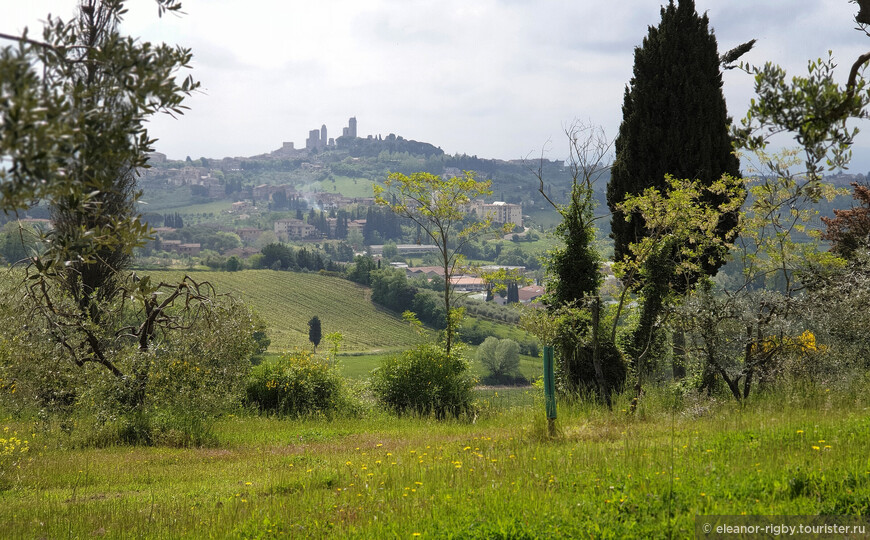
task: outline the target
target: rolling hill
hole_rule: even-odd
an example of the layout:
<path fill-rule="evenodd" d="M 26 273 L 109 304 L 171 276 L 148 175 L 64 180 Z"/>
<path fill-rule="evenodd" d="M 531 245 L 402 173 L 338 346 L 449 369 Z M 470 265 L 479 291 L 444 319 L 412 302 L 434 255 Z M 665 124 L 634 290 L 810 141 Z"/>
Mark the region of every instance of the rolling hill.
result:
<path fill-rule="evenodd" d="M 302 347 L 310 347 L 307 323 L 314 314 L 321 319 L 323 334 L 339 331 L 344 335 L 343 351 L 383 351 L 403 348 L 417 340 L 418 336 L 407 324 L 390 312 L 377 307 L 370 301 L 368 289 L 343 279 L 315 274 L 266 270 L 246 270 L 238 272 L 188 272 L 196 281 L 210 281 L 219 293 L 230 293 L 244 301 L 265 321 L 271 342 L 270 350 L 279 351 Z M 185 275 L 184 271 L 148 271 L 152 278 L 165 281 L 176 281 Z"/>

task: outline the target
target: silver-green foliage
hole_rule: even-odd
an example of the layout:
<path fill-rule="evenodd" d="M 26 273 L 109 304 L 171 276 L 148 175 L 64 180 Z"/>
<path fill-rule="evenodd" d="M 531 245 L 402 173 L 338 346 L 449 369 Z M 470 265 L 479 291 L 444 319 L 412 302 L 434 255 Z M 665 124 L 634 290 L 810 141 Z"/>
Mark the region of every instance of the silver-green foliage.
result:
<path fill-rule="evenodd" d="M 150 232 L 134 208 L 139 196 L 135 180 L 153 146 L 145 125 L 155 113 L 181 114 L 184 100 L 199 84 L 178 74 L 192 59 L 189 49 L 141 41 L 119 33 L 125 9 L 124 0 L 81 0 L 77 16 L 67 20 L 48 16 L 40 39 L 2 35 L 15 43 L 0 50 L 0 211 L 13 212 L 28 208 L 34 200 L 43 200 L 52 210 L 53 228 L 43 236 L 40 249 L 24 262 L 27 286 L 19 289 L 29 307 L 28 318 L 44 320 L 49 341 L 60 345 L 59 352 L 83 369 L 87 363 L 100 365 L 120 379 L 136 376 L 121 369 L 113 359 L 118 337 L 133 334 L 145 353 L 161 328 L 177 327 L 162 300 L 170 296 L 190 306 L 190 284 L 171 286 L 132 279 L 128 271 L 133 248 L 144 243 Z M 160 13 L 181 9 L 179 0 L 156 0 Z M 138 305 L 138 320 L 125 320 L 131 303 Z"/>
<path fill-rule="evenodd" d="M 518 370 L 520 361 L 519 354 L 519 346 L 517 342 L 511 339 L 504 339 L 500 340 L 496 337 L 490 336 L 479 346 L 476 354 L 477 360 L 481 362 L 488 370 L 490 374 L 496 377 L 515 374 Z"/>
<path fill-rule="evenodd" d="M 148 350 L 142 351 L 131 338 L 116 339 L 110 355 L 113 364 L 129 376 L 120 377 L 92 363 L 81 367 L 69 361 L 62 344 L 53 339 L 49 325 L 44 320 L 36 319 L 20 324 L 21 305 L 14 282 L 4 284 L 0 306 L 0 408 L 8 412 L 35 414 L 45 422 L 60 421 L 72 429 L 72 436 L 78 444 L 146 443 L 187 446 L 207 443 L 211 438 L 210 428 L 215 416 L 240 406 L 250 365 L 250 358 L 257 348 L 254 338 L 255 322 L 248 308 L 229 297 L 216 297 L 206 316 L 194 317 L 192 313 L 181 310 L 176 321 L 184 324 L 185 330 L 159 336 Z"/>

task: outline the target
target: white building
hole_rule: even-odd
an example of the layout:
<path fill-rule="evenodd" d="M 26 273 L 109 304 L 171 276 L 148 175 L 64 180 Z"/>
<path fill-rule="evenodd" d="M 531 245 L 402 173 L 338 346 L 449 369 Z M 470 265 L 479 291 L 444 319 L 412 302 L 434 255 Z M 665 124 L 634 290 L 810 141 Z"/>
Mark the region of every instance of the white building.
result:
<path fill-rule="evenodd" d="M 482 219 L 488 217 L 495 223 L 501 224 L 510 223 L 515 225 L 522 226 L 522 209 L 521 205 L 513 204 L 500 201 L 496 201 L 492 203 L 486 203 L 477 199 L 469 204 L 469 211 L 474 213 L 477 217 Z"/>
<path fill-rule="evenodd" d="M 279 219 L 274 224 L 274 233 L 281 239 L 303 239 L 313 236 L 316 230 L 314 226 L 297 219 Z"/>

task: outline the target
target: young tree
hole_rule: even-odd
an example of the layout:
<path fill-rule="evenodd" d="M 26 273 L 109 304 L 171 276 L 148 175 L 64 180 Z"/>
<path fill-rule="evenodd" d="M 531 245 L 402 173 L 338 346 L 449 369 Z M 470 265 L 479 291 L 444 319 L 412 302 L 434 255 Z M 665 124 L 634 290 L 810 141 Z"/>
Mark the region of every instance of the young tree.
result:
<path fill-rule="evenodd" d="M 596 295 L 602 279 L 599 269 L 601 258 L 594 246 L 595 235 L 594 218 L 594 184 L 610 169 L 609 156 L 612 146 L 602 128 L 577 121 L 564 131 L 569 141 L 569 169 L 572 175 L 571 200 L 567 206 L 561 206 L 554 203 L 544 189 L 543 162 L 538 170 L 539 192 L 562 216 L 562 221 L 556 229 L 556 233 L 563 241 L 563 246 L 558 247 L 549 254 L 547 286 L 549 306 L 559 307 L 582 301 L 586 297 Z"/>
<path fill-rule="evenodd" d="M 320 344 L 322 337 L 321 322 L 318 316 L 314 316 L 308 321 L 309 333 L 309 340 L 314 346 L 314 352 L 316 352 L 316 347 Z"/>
<path fill-rule="evenodd" d="M 579 388 L 581 375 L 576 367 L 582 363 L 583 349 L 588 343 L 588 334 L 578 321 L 586 320 L 577 313 L 570 313 L 586 307 L 583 302 L 596 296 L 602 279 L 599 269 L 600 257 L 593 244 L 595 239 L 594 212 L 594 184 L 610 168 L 609 155 L 612 145 L 601 127 L 576 121 L 565 130 L 569 142 L 569 167 L 572 177 L 571 201 L 566 207 L 554 203 L 544 188 L 543 159 L 537 173 L 540 194 L 562 215 L 562 221 L 555 231 L 564 244 L 551 251 L 547 268 L 547 303 L 550 317 L 558 329 L 551 333 L 550 342 L 558 348 L 559 370 L 563 388 Z M 599 355 L 592 353 L 595 383 L 601 400 L 611 407 L 610 390 L 604 376 L 604 370 Z M 618 316 L 614 323 L 614 336 Z"/>
<path fill-rule="evenodd" d="M 391 173 L 382 185 L 374 185 L 376 202 L 402 217 L 408 218 L 419 226 L 437 247 L 445 279 L 443 294 L 446 317 L 445 348 L 449 357 L 454 334 L 462 315 L 461 310 L 451 309 L 452 278 L 461 267 L 463 258 L 460 253 L 463 247 L 490 227 L 491 221 L 489 217 L 469 223 L 465 222 L 465 206 L 474 199 L 491 194 L 490 181 L 478 181 L 473 173 L 465 172 L 464 176 L 446 179 L 430 173 L 418 172 L 409 176 L 399 173 Z"/>

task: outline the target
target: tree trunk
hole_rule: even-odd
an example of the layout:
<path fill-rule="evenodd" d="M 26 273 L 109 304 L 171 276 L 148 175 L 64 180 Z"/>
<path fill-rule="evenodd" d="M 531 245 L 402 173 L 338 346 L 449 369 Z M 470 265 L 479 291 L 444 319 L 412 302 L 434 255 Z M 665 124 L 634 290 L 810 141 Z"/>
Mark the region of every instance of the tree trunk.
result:
<path fill-rule="evenodd" d="M 608 387 L 604 377 L 603 371 L 600 358 L 599 333 L 600 297 L 595 297 L 592 307 L 593 341 L 593 364 L 599 391 L 599 398 L 606 403 L 608 409 L 612 411 L 612 405 Z"/>
<path fill-rule="evenodd" d="M 673 357 L 672 370 L 674 380 L 680 380 L 684 379 L 686 375 L 685 358 L 685 335 L 682 329 L 678 329 L 674 331 L 673 340 Z"/>

